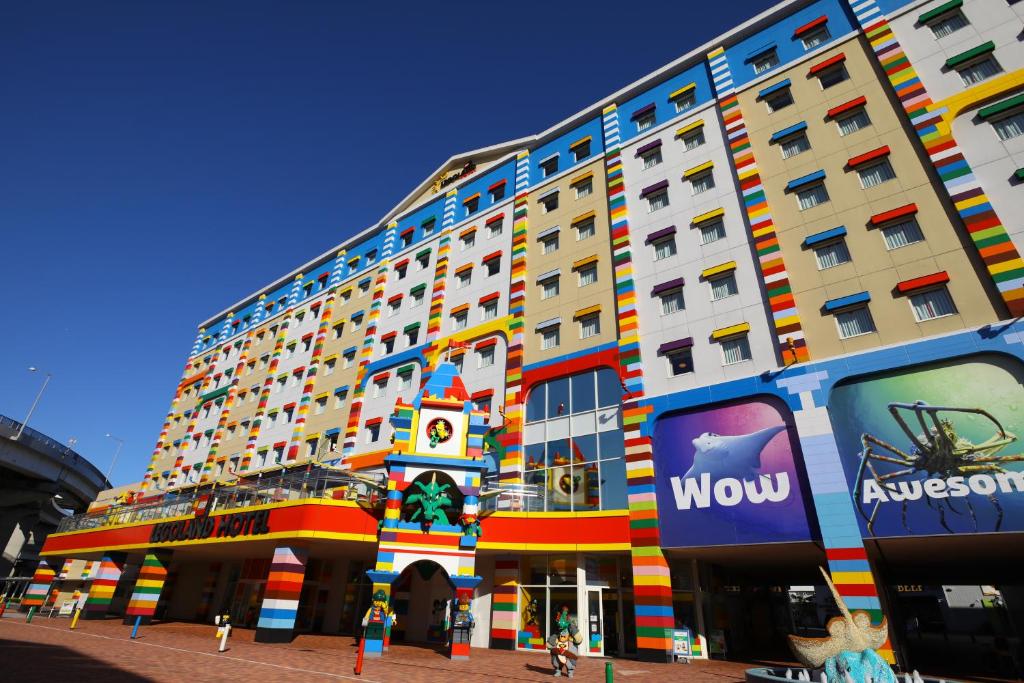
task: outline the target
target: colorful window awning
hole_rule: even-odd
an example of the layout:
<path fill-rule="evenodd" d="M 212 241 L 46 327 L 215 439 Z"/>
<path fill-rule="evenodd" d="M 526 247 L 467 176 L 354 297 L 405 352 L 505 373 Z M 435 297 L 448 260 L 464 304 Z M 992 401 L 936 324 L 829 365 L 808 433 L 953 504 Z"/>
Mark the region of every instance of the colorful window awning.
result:
<path fill-rule="evenodd" d="M 865 291 L 826 301 L 824 305 L 825 310 L 830 313 L 846 308 L 863 304 L 870 302 L 871 297 L 869 293 Z"/>
<path fill-rule="evenodd" d="M 803 245 L 807 247 L 813 247 L 827 242 L 833 240 L 844 237 L 847 233 L 845 226 L 839 226 L 834 228 L 813 234 L 804 239 Z"/>
<path fill-rule="evenodd" d="M 684 349 L 689 348 L 693 346 L 693 341 L 692 337 L 687 337 L 661 344 L 658 349 L 658 354 L 665 354 Z"/>
<path fill-rule="evenodd" d="M 717 341 L 749 333 L 750 329 L 750 324 L 746 322 L 741 323 L 725 327 L 714 330 L 711 334 L 711 338 L 716 341 Z"/>
<path fill-rule="evenodd" d="M 826 114 L 828 118 L 834 118 L 844 113 L 865 105 L 866 103 L 866 96 L 861 96 L 839 105 L 828 110 Z"/>
<path fill-rule="evenodd" d="M 905 294 L 929 287 L 944 284 L 950 281 L 950 277 L 946 271 L 940 271 L 935 273 L 928 275 L 899 282 L 896 287 L 899 294 Z"/>
<path fill-rule="evenodd" d="M 875 226 L 916 214 L 918 210 L 917 204 L 912 203 L 904 205 L 888 211 L 873 215 L 869 220 L 872 225 Z"/>
<path fill-rule="evenodd" d="M 676 278 L 654 286 L 651 291 L 652 296 L 660 296 L 666 293 L 682 288 L 685 284 L 684 278 Z"/>
<path fill-rule="evenodd" d="M 891 153 L 891 149 L 885 145 L 848 159 L 847 164 L 850 168 L 855 168 L 876 160 L 886 157 Z"/>
<path fill-rule="evenodd" d="M 772 134 L 769 139 L 769 143 L 776 143 L 783 139 L 804 131 L 807 129 L 807 124 L 805 120 L 798 123 L 787 127 Z"/>
<path fill-rule="evenodd" d="M 827 23 L 828 19 L 827 15 L 822 15 L 798 27 L 794 30 L 793 37 L 797 38 L 819 27 L 823 26 Z"/>
<path fill-rule="evenodd" d="M 676 227 L 673 225 L 655 231 L 647 235 L 645 240 L 645 244 L 650 244 L 654 242 L 676 234 Z"/>
<path fill-rule="evenodd" d="M 701 278 L 708 279 L 734 270 L 738 267 L 736 261 L 730 261 L 706 269 L 701 272 Z"/>
<path fill-rule="evenodd" d="M 844 53 L 841 52 L 823 61 L 811 66 L 808 72 L 810 76 L 815 76 L 828 69 L 843 63 L 847 59 Z"/>
<path fill-rule="evenodd" d="M 954 69 L 974 59 L 993 51 L 995 47 L 994 41 L 988 41 L 978 46 L 958 54 L 946 60 L 945 64 L 949 69 Z"/>
<path fill-rule="evenodd" d="M 696 90 L 696 82 L 692 82 L 670 93 L 667 98 L 669 101 L 673 101 Z"/>
<path fill-rule="evenodd" d="M 601 305 L 597 304 L 577 310 L 574 314 L 574 319 L 582 318 L 593 314 L 597 314 L 601 312 Z"/>

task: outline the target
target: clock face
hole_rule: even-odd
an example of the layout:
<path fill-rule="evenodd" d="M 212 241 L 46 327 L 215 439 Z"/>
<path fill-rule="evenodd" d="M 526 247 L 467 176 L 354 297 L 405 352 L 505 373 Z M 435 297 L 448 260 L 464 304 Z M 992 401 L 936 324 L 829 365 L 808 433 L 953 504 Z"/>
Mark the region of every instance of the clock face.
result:
<path fill-rule="evenodd" d="M 435 417 L 428 422 L 425 433 L 431 448 L 436 448 L 438 445 L 446 443 L 452 438 L 454 431 L 452 424 L 448 419 L 441 417 Z"/>

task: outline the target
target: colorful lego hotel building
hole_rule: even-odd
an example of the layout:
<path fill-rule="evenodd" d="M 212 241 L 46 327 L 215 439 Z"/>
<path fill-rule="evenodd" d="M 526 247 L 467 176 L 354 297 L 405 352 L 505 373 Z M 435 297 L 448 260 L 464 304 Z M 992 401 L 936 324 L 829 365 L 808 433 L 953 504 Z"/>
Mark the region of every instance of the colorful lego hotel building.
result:
<path fill-rule="evenodd" d="M 910 667 L 933 663 L 1006 671 L 1020 652 L 1024 583 L 1019 570 L 1024 526 L 1024 261 L 1024 49 L 1021 42 L 1022 5 L 1012 0 L 819 0 L 783 2 L 537 135 L 454 156 L 376 223 L 201 324 L 140 483 L 104 494 L 88 514 L 68 519 L 47 541 L 27 605 L 74 584 L 85 598 L 84 614 L 208 621 L 223 611 L 264 641 L 308 631 L 354 635 L 375 591 L 384 590 L 396 615 L 391 642 L 443 642 L 456 596 L 471 607 L 474 647 L 541 650 L 564 604 L 583 629 L 585 654 L 671 659 L 676 629 L 689 629 L 697 655 L 733 658 L 786 657 L 785 633 L 818 634 L 833 609 L 817 567 L 827 567 L 849 607 L 889 618 L 889 656 Z"/>

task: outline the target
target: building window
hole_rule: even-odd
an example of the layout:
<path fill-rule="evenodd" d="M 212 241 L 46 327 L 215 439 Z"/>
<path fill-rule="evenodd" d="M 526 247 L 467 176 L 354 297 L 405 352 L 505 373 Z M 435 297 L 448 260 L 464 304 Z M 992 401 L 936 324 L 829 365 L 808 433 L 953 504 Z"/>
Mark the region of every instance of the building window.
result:
<path fill-rule="evenodd" d="M 491 367 L 495 364 L 495 348 L 492 346 L 480 350 L 477 355 L 478 361 L 478 369 L 481 369 Z"/>
<path fill-rule="evenodd" d="M 401 303 L 401 299 L 396 300 L 388 302 L 388 317 L 392 317 L 398 314 L 400 310 Z"/>
<path fill-rule="evenodd" d="M 662 163 L 662 156 L 660 148 L 658 148 L 646 153 L 641 156 L 643 169 L 650 169 Z"/>
<path fill-rule="evenodd" d="M 380 355 L 387 355 L 392 353 L 394 349 L 395 337 L 390 338 L 382 340 L 381 353 Z"/>
<path fill-rule="evenodd" d="M 286 384 L 287 378 L 285 377 L 280 377 L 276 380 L 275 387 L 275 393 L 281 393 L 284 389 Z"/>
<path fill-rule="evenodd" d="M 581 241 L 595 236 L 596 232 L 595 222 L 593 218 L 590 218 L 577 223 L 573 226 L 576 232 L 577 241 Z"/>
<path fill-rule="evenodd" d="M 969 22 L 959 9 L 940 16 L 927 24 L 932 31 L 934 38 L 939 39 L 947 36 L 969 25 Z"/>
<path fill-rule="evenodd" d="M 909 297 L 912 310 L 916 321 L 921 322 L 947 316 L 954 315 L 957 311 L 946 287 L 939 287 L 914 294 Z"/>
<path fill-rule="evenodd" d="M 468 216 L 475 212 L 479 209 L 479 195 L 464 202 L 465 212 L 466 216 Z"/>
<path fill-rule="evenodd" d="M 656 123 L 656 115 L 653 111 L 637 118 L 636 123 L 637 131 L 642 132 L 652 128 Z"/>
<path fill-rule="evenodd" d="M 343 369 L 350 368 L 354 360 L 355 352 L 349 352 L 343 355 Z"/>
<path fill-rule="evenodd" d="M 661 303 L 662 315 L 670 315 L 684 310 L 685 304 L 682 287 L 660 294 L 659 296 Z"/>
<path fill-rule="evenodd" d="M 475 246 L 475 231 L 460 237 L 460 251 L 465 251 Z"/>
<path fill-rule="evenodd" d="M 543 300 L 552 298 L 559 295 L 559 282 L 560 278 L 556 275 L 545 280 L 541 281 L 541 299 Z"/>
<path fill-rule="evenodd" d="M 867 189 L 876 186 L 893 179 L 896 177 L 889 160 L 883 160 L 881 162 L 857 169 L 858 174 L 862 188 Z"/>
<path fill-rule="evenodd" d="M 663 190 L 647 196 L 649 214 L 659 210 L 660 210 L 669 206 L 669 199 L 667 190 Z"/>
<path fill-rule="evenodd" d="M 676 113 L 681 113 L 686 111 L 693 107 L 696 103 L 696 97 L 695 88 L 686 93 L 675 98 L 674 103 Z"/>
<path fill-rule="evenodd" d="M 845 136 L 858 131 L 870 125 L 871 122 L 865 109 L 861 108 L 854 112 L 842 117 L 837 118 L 836 121 L 840 136 Z"/>
<path fill-rule="evenodd" d="M 751 360 L 751 351 L 747 335 L 722 340 L 721 345 L 724 365 L 730 365 Z"/>
<path fill-rule="evenodd" d="M 840 339 L 846 339 L 875 332 L 876 330 L 872 317 L 867 306 L 860 306 L 835 313 L 835 317 L 837 322 Z"/>
<path fill-rule="evenodd" d="M 468 322 L 468 314 L 465 310 L 452 315 L 453 327 L 455 331 L 466 329 Z"/>
<path fill-rule="evenodd" d="M 358 315 L 351 319 L 352 327 L 353 330 L 359 330 L 362 325 L 363 319 L 362 315 Z"/>
<path fill-rule="evenodd" d="M 473 399 L 474 410 L 490 414 L 492 405 L 492 401 L 491 397 L 484 397 L 484 398 Z"/>
<path fill-rule="evenodd" d="M 332 339 L 337 340 L 341 338 L 343 334 L 344 328 L 344 322 L 336 324 L 332 328 Z"/>
<path fill-rule="evenodd" d="M 796 192 L 799 207 L 801 211 L 809 209 L 829 201 L 829 196 L 824 184 L 819 182 L 800 189 Z"/>
<path fill-rule="evenodd" d="M 755 74 L 761 74 L 780 64 L 775 48 L 762 54 L 752 61 L 752 66 Z"/>
<path fill-rule="evenodd" d="M 593 190 L 593 179 L 587 179 L 587 180 L 579 182 L 573 185 L 575 193 L 575 199 L 581 199 L 591 195 Z"/>
<path fill-rule="evenodd" d="M 849 77 L 844 65 L 841 64 L 825 70 L 818 74 L 818 79 L 822 90 L 827 89 L 848 79 Z"/>
<path fill-rule="evenodd" d="M 704 144 L 706 140 L 703 128 L 688 134 L 684 135 L 682 139 L 686 150 L 689 151 L 693 150 Z"/>
<path fill-rule="evenodd" d="M 470 285 L 471 279 L 472 269 L 467 270 L 456 274 L 456 290 L 462 289 Z"/>
<path fill-rule="evenodd" d="M 579 282 L 579 287 L 584 287 L 593 284 L 597 282 L 597 264 L 592 264 L 580 268 L 578 272 Z"/>
<path fill-rule="evenodd" d="M 923 234 L 916 220 L 912 218 L 909 220 L 903 221 L 886 226 L 881 228 L 887 250 L 893 250 L 925 240 Z"/>
<path fill-rule="evenodd" d="M 840 239 L 814 249 L 814 254 L 816 259 L 818 270 L 823 270 L 835 267 L 850 262 L 851 259 L 850 254 L 844 240 Z"/>
<path fill-rule="evenodd" d="M 495 257 L 484 262 L 484 267 L 488 277 L 496 275 L 500 272 L 501 261 L 500 257 Z"/>
<path fill-rule="evenodd" d="M 269 361 L 269 354 L 263 354 L 259 359 L 259 369 L 263 369 L 267 368 Z"/>
<path fill-rule="evenodd" d="M 417 271 L 423 271 L 429 267 L 430 256 L 429 252 L 424 254 L 418 255 L 416 258 L 417 267 Z"/>
<path fill-rule="evenodd" d="M 366 443 L 374 443 L 379 440 L 380 432 L 380 422 L 375 424 L 370 424 L 366 425 Z"/>
<path fill-rule="evenodd" d="M 436 218 L 429 218 L 422 223 L 421 228 L 424 237 L 431 235 L 433 233 L 436 223 Z"/>
<path fill-rule="evenodd" d="M 999 139 L 1005 141 L 1019 136 L 1024 134 L 1024 108 L 1004 117 L 993 121 L 992 125 Z"/>
<path fill-rule="evenodd" d="M 401 240 L 401 247 L 405 248 L 411 245 L 413 240 L 413 232 L 404 233 L 400 236 Z"/>
<path fill-rule="evenodd" d="M 487 223 L 486 227 L 488 235 L 488 238 L 494 238 L 501 235 L 503 231 L 503 219 L 498 219 Z"/>
<path fill-rule="evenodd" d="M 578 163 L 591 155 L 591 144 L 590 140 L 585 140 L 578 143 L 572 147 L 572 151 L 574 159 L 574 163 Z"/>
<path fill-rule="evenodd" d="M 670 236 L 657 240 L 653 243 L 654 251 L 654 260 L 657 261 L 676 255 L 676 244 L 673 236 Z"/>
<path fill-rule="evenodd" d="M 692 195 L 697 195 L 714 188 L 715 184 L 712 170 L 689 177 L 692 190 Z"/>
<path fill-rule="evenodd" d="M 557 173 L 559 167 L 557 154 L 544 160 L 539 163 L 539 167 L 542 173 L 542 177 L 547 178 Z"/>
<path fill-rule="evenodd" d="M 303 293 L 303 298 L 306 298 L 311 295 L 314 283 L 312 282 L 304 285 L 302 289 Z"/>
<path fill-rule="evenodd" d="M 965 65 L 956 67 L 960 75 L 964 84 L 968 86 L 978 83 L 1001 72 L 1002 68 L 993 56 L 989 55 L 980 59 L 972 61 Z"/>
<path fill-rule="evenodd" d="M 668 362 L 670 375 L 673 376 L 678 376 L 693 372 L 694 367 L 693 365 L 692 350 L 689 348 L 684 348 L 666 353 L 665 355 Z"/>
<path fill-rule="evenodd" d="M 771 114 L 793 104 L 794 102 L 792 95 L 788 87 L 782 89 L 777 92 L 765 97 L 766 106 Z"/>
<path fill-rule="evenodd" d="M 420 305 L 424 302 L 425 296 L 425 287 L 411 291 L 411 296 L 412 300 L 411 307 L 416 307 Z"/>
<path fill-rule="evenodd" d="M 723 221 L 718 220 L 703 223 L 699 226 L 700 238 L 700 244 L 703 246 L 725 238 L 726 235 Z"/>
<path fill-rule="evenodd" d="M 314 414 L 319 415 L 325 413 L 327 401 L 326 397 L 316 398 L 315 403 Z"/>
<path fill-rule="evenodd" d="M 547 350 L 558 347 L 560 343 L 560 335 L 559 326 L 556 325 L 541 331 L 541 350 Z"/>
<path fill-rule="evenodd" d="M 285 348 L 284 358 L 287 359 L 291 358 L 294 354 L 297 346 L 297 342 L 293 342 L 288 344 Z"/>
<path fill-rule="evenodd" d="M 406 391 L 412 387 L 412 372 L 407 372 L 399 375 L 399 391 Z"/>
<path fill-rule="evenodd" d="M 805 50 L 810 50 L 827 42 L 831 37 L 830 33 L 825 25 L 804 34 L 801 38 L 802 43 Z"/>
<path fill-rule="evenodd" d="M 359 293 L 359 297 L 364 297 L 368 294 L 369 290 L 369 281 L 359 283 L 358 287 Z"/>
<path fill-rule="evenodd" d="M 373 390 L 373 397 L 377 398 L 383 395 L 386 391 L 387 383 L 387 379 L 381 379 L 373 382 L 374 387 Z"/>
<path fill-rule="evenodd" d="M 738 285 L 734 273 L 731 272 L 726 275 L 710 279 L 709 282 L 711 289 L 711 301 L 718 301 L 738 294 Z"/>
<path fill-rule="evenodd" d="M 557 210 L 559 204 L 558 199 L 559 194 L 557 191 L 543 197 L 538 200 L 542 207 L 542 213 L 549 213 Z"/>
<path fill-rule="evenodd" d="M 334 399 L 333 409 L 339 409 L 343 407 L 345 402 L 345 392 L 339 392 L 334 395 Z"/>
<path fill-rule="evenodd" d="M 404 265 L 400 267 L 396 267 L 395 271 L 397 276 L 397 280 L 401 280 L 405 278 L 407 274 L 407 266 Z"/>
<path fill-rule="evenodd" d="M 542 254 L 548 254 L 553 253 L 559 249 L 559 235 L 557 232 L 541 239 L 542 250 Z"/>
<path fill-rule="evenodd" d="M 482 316 L 481 315 L 483 321 L 487 321 L 495 319 L 498 317 L 498 301 L 494 300 L 483 304 L 481 308 Z"/>
<path fill-rule="evenodd" d="M 343 302 L 348 302 L 351 298 L 351 289 L 345 289 L 341 294 L 341 298 Z"/>
<path fill-rule="evenodd" d="M 325 376 L 328 376 L 334 373 L 336 365 L 336 359 L 330 359 L 325 361 L 324 365 L 325 369 Z"/>
<path fill-rule="evenodd" d="M 580 329 L 580 338 L 585 339 L 596 336 L 600 334 L 600 317 L 598 313 L 584 316 L 579 319 Z"/>
<path fill-rule="evenodd" d="M 490 189 L 489 192 L 490 200 L 492 204 L 502 200 L 505 195 L 505 182 L 499 185 Z"/>
<path fill-rule="evenodd" d="M 417 345 L 418 337 L 419 328 L 414 329 L 405 333 L 406 337 L 406 344 L 407 348 Z"/>
<path fill-rule="evenodd" d="M 788 159 L 794 156 L 798 155 L 811 149 L 811 146 L 805 133 L 802 132 L 783 139 L 779 143 L 783 159 Z"/>

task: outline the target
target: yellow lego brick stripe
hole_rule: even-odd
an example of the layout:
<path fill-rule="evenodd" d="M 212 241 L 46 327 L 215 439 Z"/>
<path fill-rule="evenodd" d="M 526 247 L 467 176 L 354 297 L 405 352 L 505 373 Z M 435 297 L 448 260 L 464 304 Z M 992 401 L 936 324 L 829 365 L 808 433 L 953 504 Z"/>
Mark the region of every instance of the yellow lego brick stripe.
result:
<path fill-rule="evenodd" d="M 832 579 L 835 584 L 847 584 L 870 585 L 874 585 L 874 580 L 870 572 L 832 572 Z"/>

